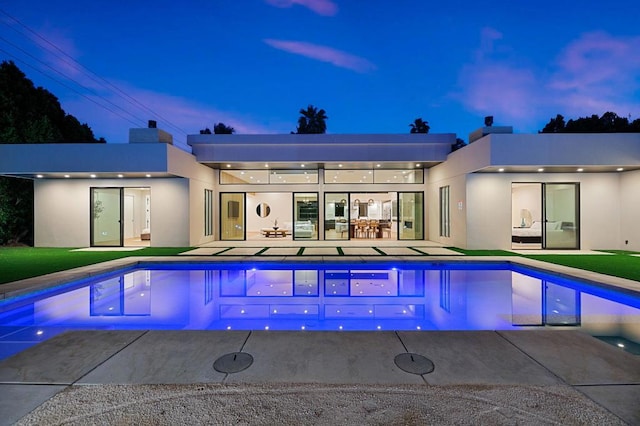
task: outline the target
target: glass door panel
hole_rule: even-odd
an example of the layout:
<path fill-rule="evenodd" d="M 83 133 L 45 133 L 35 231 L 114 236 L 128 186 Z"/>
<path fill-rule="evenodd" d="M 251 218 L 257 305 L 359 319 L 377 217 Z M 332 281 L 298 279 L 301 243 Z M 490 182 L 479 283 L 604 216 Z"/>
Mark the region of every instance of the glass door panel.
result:
<path fill-rule="evenodd" d="M 553 248 L 574 249 L 579 248 L 579 183 L 545 183 L 543 186 L 543 206 L 544 210 L 543 247 L 547 249 Z"/>
<path fill-rule="evenodd" d="M 420 240 L 424 239 L 424 205 L 423 201 L 424 195 L 422 192 L 398 192 L 399 220 L 399 240 Z"/>
<path fill-rule="evenodd" d="M 220 193 L 220 204 L 221 240 L 245 240 L 245 193 Z"/>
<path fill-rule="evenodd" d="M 116 246 L 122 246 L 123 240 L 122 218 L 123 210 L 122 201 L 123 197 L 122 188 L 91 188 L 91 204 L 90 208 L 91 212 L 91 246 L 103 246 L 107 247 Z"/>
<path fill-rule="evenodd" d="M 324 224 L 325 240 L 348 240 L 353 231 L 351 230 L 349 210 L 349 193 L 325 193 L 325 202 L 324 213 L 325 211 Z"/>
<path fill-rule="evenodd" d="M 307 239 L 318 240 L 318 223 L 319 219 L 318 206 L 318 193 L 294 193 L 294 220 L 293 239 Z"/>

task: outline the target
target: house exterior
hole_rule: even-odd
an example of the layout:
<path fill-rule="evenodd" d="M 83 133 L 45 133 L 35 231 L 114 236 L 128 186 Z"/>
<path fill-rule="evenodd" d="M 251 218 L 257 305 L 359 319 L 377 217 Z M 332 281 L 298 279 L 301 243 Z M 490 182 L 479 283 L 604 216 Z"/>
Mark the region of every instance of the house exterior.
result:
<path fill-rule="evenodd" d="M 640 250 L 640 172 L 640 134 L 513 134 L 509 127 L 485 127 L 470 135 L 471 144 L 451 153 L 456 134 L 188 135 L 189 153 L 172 145 L 172 136 L 156 128 L 130 130 L 129 144 L 34 144 L 0 145 L 0 174 L 34 180 L 35 245 L 45 247 L 121 246 L 125 245 L 195 246 L 217 241 L 288 239 L 308 241 L 323 240 L 347 241 L 359 239 L 431 240 L 449 246 L 473 249 L 552 248 Z"/>

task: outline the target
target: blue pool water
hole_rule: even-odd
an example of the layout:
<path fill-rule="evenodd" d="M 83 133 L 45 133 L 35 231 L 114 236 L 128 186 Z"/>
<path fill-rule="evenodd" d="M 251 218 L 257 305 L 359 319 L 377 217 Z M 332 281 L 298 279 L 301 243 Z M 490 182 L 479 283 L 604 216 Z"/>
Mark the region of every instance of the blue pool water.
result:
<path fill-rule="evenodd" d="M 262 263 L 254 265 L 242 264 L 149 264 L 140 269 L 129 269 L 87 280 L 74 282 L 45 291 L 0 302 L 0 359 L 67 330 L 106 329 L 287 330 L 500 330 L 547 327 L 577 327 L 594 335 L 619 336 L 635 342 L 640 341 L 640 296 L 606 288 L 504 263 L 428 263 L 405 264 L 396 268 L 387 263 L 373 264 L 288 264 Z"/>

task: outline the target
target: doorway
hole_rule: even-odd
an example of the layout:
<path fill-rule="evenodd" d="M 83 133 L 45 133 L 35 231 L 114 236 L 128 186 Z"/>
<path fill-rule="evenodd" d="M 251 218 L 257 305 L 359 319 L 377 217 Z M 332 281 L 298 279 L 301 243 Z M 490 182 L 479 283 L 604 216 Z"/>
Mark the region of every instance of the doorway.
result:
<path fill-rule="evenodd" d="M 112 187 L 105 188 L 91 187 L 90 192 L 90 246 L 97 247 L 150 246 L 151 239 L 150 214 L 151 207 L 150 188 L 146 187 L 134 188 Z"/>
<path fill-rule="evenodd" d="M 513 249 L 580 249 L 579 183 L 534 183 L 512 183 L 511 234 Z"/>

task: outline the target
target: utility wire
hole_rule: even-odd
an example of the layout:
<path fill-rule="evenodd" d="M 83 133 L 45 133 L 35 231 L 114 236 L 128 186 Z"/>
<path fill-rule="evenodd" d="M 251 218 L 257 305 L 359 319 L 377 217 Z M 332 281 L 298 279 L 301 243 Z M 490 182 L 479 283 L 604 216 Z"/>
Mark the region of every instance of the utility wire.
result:
<path fill-rule="evenodd" d="M 83 93 L 82 93 L 73 87 L 67 84 L 63 81 L 57 79 L 46 73 L 34 66 L 19 58 L 15 55 L 5 50 L 0 48 L 0 52 L 12 57 L 17 61 L 58 83 L 99 106 L 107 110 L 129 122 L 136 126 L 140 125 L 139 123 L 135 122 L 128 118 L 100 103 Z"/>
<path fill-rule="evenodd" d="M 152 114 L 160 119 L 170 127 L 187 136 L 187 132 L 156 112 L 140 102 L 110 82 L 80 63 L 56 45 L 48 40 L 13 16 L 4 10 L 0 8 L 0 12 L 19 25 L 38 39 L 52 47 L 50 48 L 46 47 L 40 42 L 33 40 L 40 46 L 56 56 L 61 60 L 84 74 L 93 81 L 103 86 L 107 86 L 126 101 L 130 104 L 142 109 Z M 103 98 L 105 101 L 110 103 L 119 109 L 133 116 L 133 114 Z M 5 22 L 12 30 L 26 37 L 26 35 Z M 90 90 L 76 81 L 73 81 L 88 90 Z M 55 49 L 59 54 L 51 50 L 51 48 Z M 93 93 L 102 98 L 101 96 L 92 91 Z M 145 120 L 135 117 L 143 122 Z M 65 56 L 61 58 L 60 54 Z"/>

